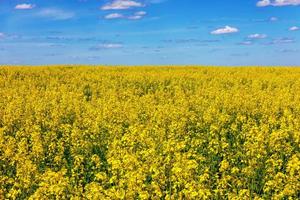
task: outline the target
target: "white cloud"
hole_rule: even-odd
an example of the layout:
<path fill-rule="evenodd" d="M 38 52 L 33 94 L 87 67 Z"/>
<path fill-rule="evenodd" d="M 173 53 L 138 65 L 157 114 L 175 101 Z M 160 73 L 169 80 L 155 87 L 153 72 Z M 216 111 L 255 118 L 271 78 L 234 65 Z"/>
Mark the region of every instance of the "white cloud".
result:
<path fill-rule="evenodd" d="M 133 15 L 129 16 L 124 16 L 123 14 L 117 13 L 112 13 L 105 16 L 103 17 L 106 19 L 122 19 L 137 20 L 141 19 L 148 13 L 144 11 L 137 11 L 139 12 L 135 12 Z"/>
<path fill-rule="evenodd" d="M 249 46 L 247 45 L 252 45 L 254 43 L 251 41 L 244 41 L 237 44 L 240 45 L 244 45 Z"/>
<path fill-rule="evenodd" d="M 76 15 L 73 12 L 67 11 L 62 10 L 53 8 L 48 8 L 44 9 L 37 13 L 38 16 L 43 17 L 51 18 L 55 20 L 65 20 L 73 18 Z"/>
<path fill-rule="evenodd" d="M 124 10 L 129 9 L 135 7 L 142 7 L 145 5 L 141 3 L 133 0 L 113 0 L 112 2 L 105 5 L 101 7 L 101 10 Z"/>
<path fill-rule="evenodd" d="M 222 28 L 212 31 L 211 34 L 215 35 L 226 34 L 235 33 L 239 32 L 239 29 L 235 28 L 236 27 L 224 26 L 226 27 Z"/>
<path fill-rule="evenodd" d="M 272 22 L 278 21 L 278 18 L 276 17 L 271 17 L 269 20 Z"/>
<path fill-rule="evenodd" d="M 137 11 L 139 12 L 135 12 L 133 16 L 129 16 L 128 19 L 133 20 L 138 20 L 143 18 L 147 13 L 148 12 L 142 11 Z"/>
<path fill-rule="evenodd" d="M 263 7 L 268 6 L 271 4 L 270 0 L 260 0 L 259 3 L 258 1 L 256 5 L 259 7 Z"/>
<path fill-rule="evenodd" d="M 23 3 L 25 4 L 19 4 L 15 6 L 15 9 L 20 10 L 27 10 L 32 9 L 36 6 L 33 4 L 29 4 Z"/>
<path fill-rule="evenodd" d="M 0 33 L 0 39 L 4 38 L 5 36 L 5 34 L 1 32 Z"/>
<path fill-rule="evenodd" d="M 274 6 L 295 6 L 300 5 L 300 0 L 259 0 L 256 5 L 259 7 Z"/>
<path fill-rule="evenodd" d="M 124 18 L 124 16 L 122 14 L 118 13 L 112 13 L 107 15 L 103 18 L 108 19 L 117 19 Z"/>
<path fill-rule="evenodd" d="M 296 31 L 300 30 L 300 28 L 296 26 L 293 26 L 289 28 L 289 31 Z"/>
<path fill-rule="evenodd" d="M 262 39 L 267 38 L 267 35 L 265 34 L 259 34 L 255 33 L 257 34 L 252 34 L 247 37 L 250 39 Z"/>
<path fill-rule="evenodd" d="M 274 39 L 271 43 L 267 43 L 272 45 L 276 44 L 274 45 L 279 44 L 288 44 L 295 43 L 295 40 L 292 38 L 287 38 L 283 37 L 285 38 L 280 38 Z"/>
<path fill-rule="evenodd" d="M 128 19 L 133 20 L 138 20 L 143 18 L 144 17 L 139 15 L 135 15 L 133 16 L 129 16 Z"/>
<path fill-rule="evenodd" d="M 297 53 L 300 51 L 297 49 L 282 49 L 280 50 L 279 51 L 279 52 L 284 53 Z"/>
<path fill-rule="evenodd" d="M 139 11 L 135 13 L 135 15 L 142 16 L 146 15 L 148 13 L 144 11 Z"/>
<path fill-rule="evenodd" d="M 118 49 L 123 48 L 123 44 L 121 43 L 103 43 L 105 44 L 101 44 L 90 48 L 90 50 L 99 51 L 97 50 L 112 49 Z"/>
<path fill-rule="evenodd" d="M 122 44 L 118 43 L 111 43 L 107 44 L 103 44 L 99 46 L 106 49 L 112 49 L 121 48 L 124 46 Z"/>

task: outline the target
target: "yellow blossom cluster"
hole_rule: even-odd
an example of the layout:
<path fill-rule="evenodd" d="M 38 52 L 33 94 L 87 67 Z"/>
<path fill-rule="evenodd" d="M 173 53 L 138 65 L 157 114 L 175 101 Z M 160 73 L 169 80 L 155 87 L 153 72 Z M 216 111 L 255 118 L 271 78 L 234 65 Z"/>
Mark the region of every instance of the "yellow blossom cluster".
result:
<path fill-rule="evenodd" d="M 256 67 L 242 68 L 200 67 L 100 67 L 78 66 L 52 66 L 50 67 L 0 67 L 0 199 L 100 199 L 130 199 L 143 200 L 184 199 L 189 200 L 200 199 L 300 199 L 300 68 L 260 68 Z"/>

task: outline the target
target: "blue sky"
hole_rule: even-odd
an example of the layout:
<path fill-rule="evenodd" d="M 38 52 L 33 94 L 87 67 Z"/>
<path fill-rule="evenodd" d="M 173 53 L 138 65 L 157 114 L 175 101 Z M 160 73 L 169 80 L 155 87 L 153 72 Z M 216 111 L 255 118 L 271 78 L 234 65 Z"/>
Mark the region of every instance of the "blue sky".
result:
<path fill-rule="evenodd" d="M 213 0 L 209 1 L 199 0 L 0 0 L 0 64 L 27 65 L 56 64 L 98 64 L 121 65 L 258 65 L 300 65 L 300 0 Z"/>

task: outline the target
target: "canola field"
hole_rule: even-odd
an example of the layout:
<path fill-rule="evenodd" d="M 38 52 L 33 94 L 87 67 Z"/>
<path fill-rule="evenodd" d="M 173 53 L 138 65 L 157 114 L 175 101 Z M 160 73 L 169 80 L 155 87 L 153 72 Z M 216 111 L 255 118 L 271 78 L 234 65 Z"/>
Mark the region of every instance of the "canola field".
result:
<path fill-rule="evenodd" d="M 283 68 L 251 67 L 247 68 L 217 67 L 120 67 L 54 66 L 52 67 L 0 67 L 0 199 L 89 199 L 93 200 L 118 199 L 154 200 L 199 199 L 300 199 L 300 68 Z"/>

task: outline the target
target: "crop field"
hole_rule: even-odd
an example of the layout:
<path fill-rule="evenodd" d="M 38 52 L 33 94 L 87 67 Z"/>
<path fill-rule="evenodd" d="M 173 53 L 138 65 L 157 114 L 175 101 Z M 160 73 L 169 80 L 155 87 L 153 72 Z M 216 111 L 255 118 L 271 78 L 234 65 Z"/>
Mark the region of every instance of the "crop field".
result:
<path fill-rule="evenodd" d="M 200 199 L 300 199 L 300 68 L 284 68 L 250 67 L 241 68 L 225 67 L 102 67 L 80 66 L 50 66 L 48 67 L 0 67 L 0 199 L 138 199 L 145 200 L 184 199 L 189 200 Z"/>

